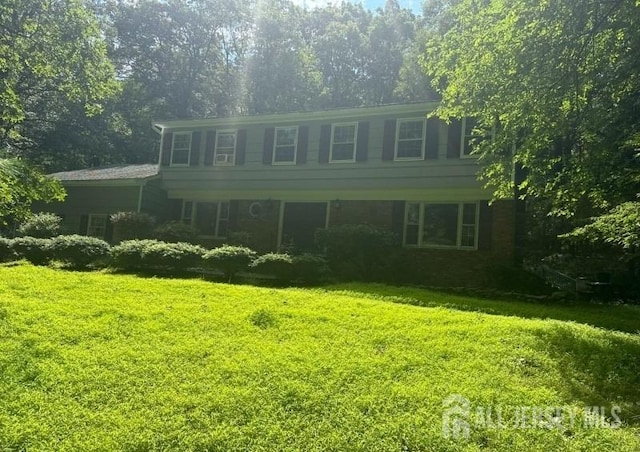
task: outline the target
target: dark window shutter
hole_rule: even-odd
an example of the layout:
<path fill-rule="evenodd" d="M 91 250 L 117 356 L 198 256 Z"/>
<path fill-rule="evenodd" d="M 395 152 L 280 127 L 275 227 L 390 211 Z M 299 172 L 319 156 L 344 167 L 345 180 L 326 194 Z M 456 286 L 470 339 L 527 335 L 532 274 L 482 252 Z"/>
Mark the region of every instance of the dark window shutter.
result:
<path fill-rule="evenodd" d="M 238 216 L 238 206 L 239 202 L 237 200 L 233 200 L 229 202 L 229 228 L 230 232 L 233 232 L 237 230 Z"/>
<path fill-rule="evenodd" d="M 369 122 L 364 121 L 358 123 L 357 141 L 356 158 L 356 162 L 362 162 L 367 160 L 368 151 L 369 129 Z"/>
<path fill-rule="evenodd" d="M 384 125 L 383 146 L 382 156 L 382 160 L 389 161 L 394 160 L 395 149 L 396 135 L 396 120 L 394 119 L 392 120 L 386 120 Z"/>
<path fill-rule="evenodd" d="M 111 242 L 113 239 L 113 224 L 111 221 L 111 215 L 107 215 L 107 219 L 104 239 L 108 242 Z"/>
<path fill-rule="evenodd" d="M 487 201 L 481 201 L 479 207 L 479 220 L 478 243 L 478 250 L 491 250 L 492 234 L 492 210 Z"/>
<path fill-rule="evenodd" d="M 298 129 L 298 136 L 297 149 L 296 164 L 301 165 L 305 164 L 307 160 L 308 142 L 308 134 L 309 130 L 308 126 L 300 126 Z"/>
<path fill-rule="evenodd" d="M 427 120 L 426 131 L 426 152 L 425 154 L 427 159 L 438 159 L 439 137 L 439 132 L 441 120 L 434 118 L 430 118 Z"/>
<path fill-rule="evenodd" d="M 271 165 L 273 160 L 273 153 L 275 133 L 275 128 L 266 128 L 264 133 L 263 154 L 263 164 L 267 165 Z"/>
<path fill-rule="evenodd" d="M 161 165 L 165 166 L 169 166 L 171 161 L 171 155 L 172 143 L 173 133 L 169 132 L 163 135 L 161 158 Z"/>
<path fill-rule="evenodd" d="M 167 217 L 164 219 L 168 220 L 172 220 L 176 221 L 181 220 L 182 212 L 182 203 L 183 205 L 182 199 L 169 199 L 168 202 Z"/>
<path fill-rule="evenodd" d="M 81 215 L 80 220 L 79 234 L 84 235 L 86 235 L 88 231 L 88 222 L 89 216 L 87 215 Z"/>
<path fill-rule="evenodd" d="M 239 129 L 237 132 L 236 150 L 235 163 L 237 165 L 242 165 L 245 163 L 246 141 L 247 133 L 246 129 Z"/>
<path fill-rule="evenodd" d="M 457 119 L 453 119 L 449 125 L 448 130 L 447 158 L 460 158 L 461 134 L 461 121 Z"/>
<path fill-rule="evenodd" d="M 329 161 L 330 146 L 331 138 L 331 124 L 325 124 L 321 126 L 319 148 L 319 163 L 328 163 Z"/>
<path fill-rule="evenodd" d="M 209 166 L 213 165 L 214 159 L 215 148 L 216 132 L 215 130 L 207 131 L 206 140 L 205 154 L 204 161 L 204 165 Z"/>
<path fill-rule="evenodd" d="M 392 209 L 392 230 L 397 237 L 400 243 L 402 243 L 404 228 L 405 206 L 405 201 L 394 201 Z"/>
<path fill-rule="evenodd" d="M 191 143 L 190 158 L 190 166 L 198 166 L 199 162 L 200 152 L 201 134 L 200 130 L 192 133 Z"/>

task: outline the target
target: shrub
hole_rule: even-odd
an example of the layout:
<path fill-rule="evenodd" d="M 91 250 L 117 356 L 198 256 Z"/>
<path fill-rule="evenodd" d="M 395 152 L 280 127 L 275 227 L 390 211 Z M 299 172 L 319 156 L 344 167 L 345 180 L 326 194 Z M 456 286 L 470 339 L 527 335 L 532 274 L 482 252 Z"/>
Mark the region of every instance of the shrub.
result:
<path fill-rule="evenodd" d="M 339 276 L 343 279 L 370 280 L 385 280 L 387 276 L 387 269 L 394 251 L 398 249 L 397 237 L 391 231 L 370 225 L 343 225 L 326 229 L 319 229 L 316 233 L 316 241 L 319 248 L 324 250 L 329 265 L 334 274 Z"/>
<path fill-rule="evenodd" d="M 59 235 L 62 229 L 62 218 L 55 214 L 51 213 L 36 213 L 20 225 L 17 230 L 17 234 L 20 236 L 28 236 L 38 238 L 50 238 Z"/>
<path fill-rule="evenodd" d="M 130 240 L 122 242 L 111 249 L 111 254 L 113 265 L 124 270 L 140 270 L 163 269 L 173 271 L 178 271 L 200 265 L 205 251 L 202 247 L 183 242 L 173 243 L 169 243 L 156 240 Z"/>
<path fill-rule="evenodd" d="M 197 238 L 197 231 L 191 226 L 178 221 L 171 221 L 158 226 L 153 232 L 153 237 L 158 240 L 166 242 L 194 242 Z"/>
<path fill-rule="evenodd" d="M 118 212 L 111 215 L 110 220 L 114 228 L 114 234 L 118 241 L 136 239 L 144 239 L 152 236 L 155 223 L 155 218 L 145 213 L 135 212 Z"/>
<path fill-rule="evenodd" d="M 182 242 L 175 243 L 157 242 L 148 245 L 143 251 L 143 262 L 149 268 L 155 268 L 159 267 L 173 271 L 182 271 L 192 267 L 200 266 L 202 262 L 202 258 L 206 250 L 200 246 Z"/>
<path fill-rule="evenodd" d="M 110 247 L 108 243 L 101 239 L 94 237 L 79 235 L 63 235 L 52 238 L 49 247 L 52 258 L 66 263 L 73 267 L 78 268 L 86 267 L 90 264 L 109 256 Z"/>
<path fill-rule="evenodd" d="M 11 260 L 16 257 L 12 249 L 12 241 L 9 239 L 0 236 L 0 262 L 7 262 Z"/>
<path fill-rule="evenodd" d="M 330 270 L 327 261 L 324 257 L 317 255 L 307 253 L 299 255 L 293 257 L 293 273 L 296 279 L 304 283 L 314 284 L 326 280 L 330 274 Z"/>
<path fill-rule="evenodd" d="M 224 245 L 207 252 L 204 256 L 205 265 L 212 268 L 222 271 L 226 280 L 230 282 L 235 275 L 249 266 L 257 254 L 249 248 L 241 246 Z"/>
<path fill-rule="evenodd" d="M 147 265 L 144 257 L 146 249 L 158 243 L 162 243 L 155 240 L 128 240 L 112 247 L 111 252 L 112 264 L 117 268 L 125 270 L 143 270 Z"/>
<path fill-rule="evenodd" d="M 294 268 L 294 258 L 287 254 L 283 253 L 267 253 L 256 258 L 250 265 L 251 269 L 261 274 L 271 276 L 278 280 L 285 281 L 290 281 L 295 279 Z"/>
<path fill-rule="evenodd" d="M 24 237 L 13 238 L 11 242 L 11 247 L 14 253 L 20 258 L 26 259 L 35 265 L 45 265 L 50 261 L 51 257 L 49 247 L 51 240 L 46 238 Z"/>

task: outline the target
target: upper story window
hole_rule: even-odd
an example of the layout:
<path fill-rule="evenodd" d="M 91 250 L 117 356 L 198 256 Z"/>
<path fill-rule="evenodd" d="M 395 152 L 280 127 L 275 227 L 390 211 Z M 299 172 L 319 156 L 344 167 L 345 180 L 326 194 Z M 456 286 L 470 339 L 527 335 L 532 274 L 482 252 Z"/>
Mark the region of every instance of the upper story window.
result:
<path fill-rule="evenodd" d="M 355 157 L 357 130 L 358 123 L 346 123 L 342 124 L 332 124 L 331 141 L 330 162 L 355 162 Z"/>
<path fill-rule="evenodd" d="M 291 127 L 279 127 L 275 129 L 275 135 L 273 155 L 273 164 L 296 164 L 296 158 L 298 135 L 298 127 L 293 126 Z"/>
<path fill-rule="evenodd" d="M 460 158 L 472 158 L 476 156 L 472 152 L 478 144 L 487 139 L 491 139 L 492 133 L 482 133 L 482 131 L 477 129 L 478 125 L 477 120 L 473 118 L 463 118 L 461 127 L 462 131 L 462 137 L 460 149 Z"/>
<path fill-rule="evenodd" d="M 423 117 L 416 119 L 401 119 L 397 121 L 395 160 L 418 160 L 424 158 L 424 147 L 426 128 L 426 121 Z"/>
<path fill-rule="evenodd" d="M 181 166 L 183 165 L 188 166 L 190 162 L 190 158 L 191 142 L 192 136 L 191 132 L 177 132 L 173 134 L 171 157 L 171 166 Z"/>
<path fill-rule="evenodd" d="M 472 203 L 408 203 L 406 208 L 404 238 L 404 244 L 408 246 L 446 248 L 476 249 L 478 240 L 478 226 L 479 210 L 477 201 Z"/>
<path fill-rule="evenodd" d="M 221 130 L 216 134 L 216 138 L 214 159 L 215 165 L 234 165 L 235 161 L 236 146 L 237 140 L 237 130 Z"/>

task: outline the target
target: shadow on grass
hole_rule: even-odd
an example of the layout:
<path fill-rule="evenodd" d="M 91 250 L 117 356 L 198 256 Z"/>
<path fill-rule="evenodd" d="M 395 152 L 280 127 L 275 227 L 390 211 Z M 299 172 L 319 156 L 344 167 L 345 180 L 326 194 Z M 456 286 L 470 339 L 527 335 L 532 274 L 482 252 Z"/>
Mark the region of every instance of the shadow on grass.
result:
<path fill-rule="evenodd" d="M 546 347 L 549 355 L 554 361 L 562 377 L 560 391 L 568 396 L 572 402 L 587 407 L 604 407 L 603 411 L 610 416 L 613 405 L 620 408 L 619 416 L 625 424 L 640 425 L 640 342 L 637 337 L 607 334 L 601 331 L 572 328 L 566 325 L 554 325 L 549 328 L 536 332 L 541 341 L 541 347 Z"/>
<path fill-rule="evenodd" d="M 640 305 L 621 305 L 603 304 L 581 301 L 577 301 L 569 303 L 542 301 L 538 302 L 517 300 L 499 300 L 459 295 L 441 291 L 410 287 L 398 287 L 379 284 L 369 284 L 349 283 L 323 287 L 328 291 L 346 291 L 360 293 L 378 299 L 388 300 L 397 303 L 428 307 L 442 307 L 459 310 L 485 313 L 495 315 L 512 316 L 530 319 L 551 319 L 575 322 L 606 329 L 630 333 L 640 334 Z"/>

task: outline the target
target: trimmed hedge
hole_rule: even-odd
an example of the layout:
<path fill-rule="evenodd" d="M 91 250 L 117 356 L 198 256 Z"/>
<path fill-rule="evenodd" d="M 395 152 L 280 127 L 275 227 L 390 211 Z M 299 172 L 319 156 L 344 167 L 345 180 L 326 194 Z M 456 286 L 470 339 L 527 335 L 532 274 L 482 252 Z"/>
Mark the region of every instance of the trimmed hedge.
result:
<path fill-rule="evenodd" d="M 293 262 L 295 278 L 304 283 L 310 284 L 319 283 L 325 281 L 329 278 L 331 271 L 327 261 L 323 256 L 307 253 L 295 256 L 294 257 Z"/>
<path fill-rule="evenodd" d="M 48 246 L 50 253 L 52 259 L 61 261 L 75 268 L 84 268 L 97 261 L 109 257 L 110 245 L 105 241 L 95 237 L 79 235 L 62 235 L 52 238 Z"/>
<path fill-rule="evenodd" d="M 15 258 L 15 254 L 12 248 L 12 240 L 0 236 L 0 262 L 9 262 Z"/>
<path fill-rule="evenodd" d="M 191 267 L 195 267 L 201 265 L 205 249 L 199 246 L 181 242 L 175 243 L 168 243 L 156 240 L 127 240 L 111 248 L 111 252 L 112 262 L 115 267 L 125 270 L 144 270 L 161 269 L 175 271 L 181 271 Z"/>
<path fill-rule="evenodd" d="M 114 234 L 117 238 L 118 241 L 137 239 L 151 238 L 155 224 L 155 218 L 146 213 L 136 212 L 121 212 L 113 213 L 110 217 L 110 221 L 114 229 Z"/>
<path fill-rule="evenodd" d="M 334 275 L 346 280 L 377 281 L 387 280 L 394 255 L 400 248 L 397 236 L 388 230 L 374 226 L 366 225 L 345 225 L 324 229 L 317 230 L 315 240 L 320 249 L 324 250 L 328 263 Z"/>
<path fill-rule="evenodd" d="M 224 245 L 207 252 L 204 256 L 204 260 L 205 266 L 222 271 L 226 280 L 230 282 L 237 273 L 247 269 L 256 256 L 256 252 L 246 247 L 240 246 Z"/>
<path fill-rule="evenodd" d="M 49 247 L 52 239 L 29 237 L 18 237 L 11 240 L 11 248 L 17 257 L 26 259 L 35 265 L 45 265 L 49 263 L 51 259 L 51 253 Z"/>
<path fill-rule="evenodd" d="M 285 253 L 267 253 L 255 259 L 251 264 L 250 269 L 260 274 L 271 276 L 277 280 L 284 282 L 289 282 L 298 281 L 304 283 L 317 283 L 326 280 L 330 274 L 330 270 L 325 259 L 321 256 L 310 254 L 304 254 L 292 256 Z"/>
<path fill-rule="evenodd" d="M 153 231 L 153 237 L 157 240 L 165 242 L 195 242 L 198 236 L 197 231 L 192 226 L 185 224 L 180 221 L 171 221 L 162 224 Z"/>
<path fill-rule="evenodd" d="M 16 233 L 20 236 L 25 236 L 37 238 L 50 238 L 59 235 L 62 230 L 62 218 L 56 214 L 43 212 L 34 214 L 19 226 Z"/>
<path fill-rule="evenodd" d="M 281 281 L 289 281 L 293 280 L 295 276 L 294 271 L 294 258 L 288 254 L 284 253 L 267 253 L 256 258 L 250 265 L 251 270 L 263 275 L 270 276 Z"/>

